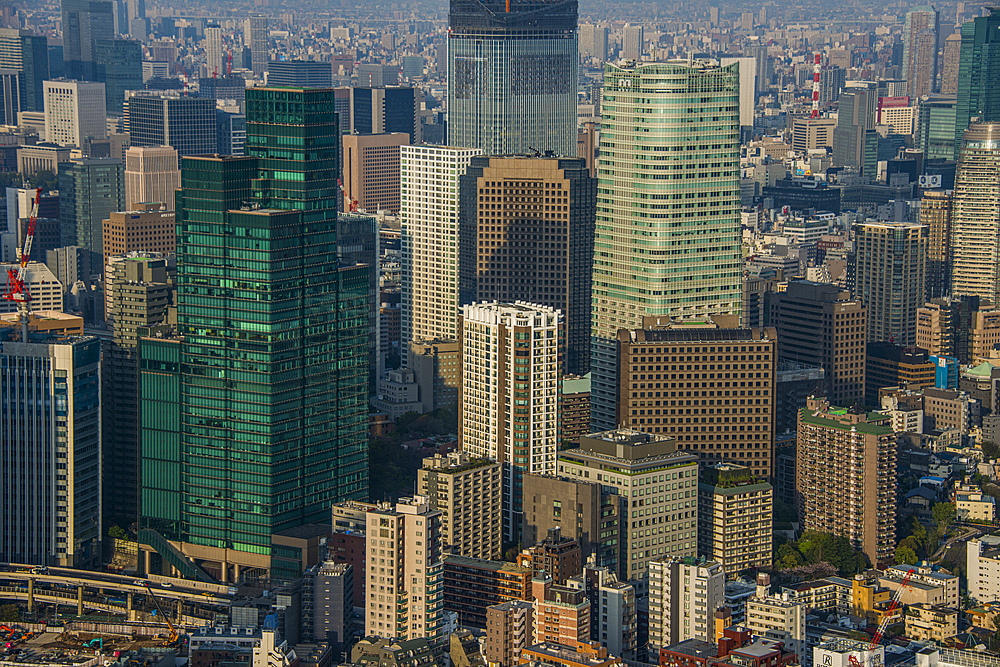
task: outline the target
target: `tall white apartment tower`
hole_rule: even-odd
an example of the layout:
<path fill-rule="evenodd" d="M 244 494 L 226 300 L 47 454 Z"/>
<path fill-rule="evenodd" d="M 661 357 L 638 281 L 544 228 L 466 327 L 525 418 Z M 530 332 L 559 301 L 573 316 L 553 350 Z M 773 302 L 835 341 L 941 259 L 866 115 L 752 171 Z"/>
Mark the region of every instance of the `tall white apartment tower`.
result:
<path fill-rule="evenodd" d="M 458 218 L 459 181 L 478 150 L 462 148 L 422 145 L 401 147 L 400 162 L 400 206 L 402 263 L 401 335 L 404 367 L 407 363 L 409 342 L 414 340 L 459 339 L 459 241 Z"/>
<path fill-rule="evenodd" d="M 126 151 L 125 170 L 126 205 L 131 211 L 138 203 L 159 202 L 169 210 L 173 210 L 175 191 L 180 188 L 180 171 L 178 167 L 178 155 L 175 148 L 168 146 L 154 146 L 150 147 L 131 147 Z"/>
<path fill-rule="evenodd" d="M 463 306 L 462 312 L 462 392 L 460 401 L 459 436 L 461 448 L 473 456 L 492 459 L 503 464 L 502 500 L 504 541 L 517 541 L 520 531 L 522 508 L 522 477 L 524 473 L 550 474 L 555 472 L 558 445 L 563 319 L 561 311 L 545 306 L 517 301 L 513 303 L 482 303 Z"/>
<path fill-rule="evenodd" d="M 670 557 L 649 564 L 649 629 L 648 646 L 650 651 L 658 653 L 660 648 L 690 639 L 713 642 L 715 638 L 714 617 L 715 611 L 725 603 L 725 571 L 720 563 Z"/>
<path fill-rule="evenodd" d="M 106 96 L 104 83 L 60 79 L 43 81 L 45 128 L 47 140 L 65 146 L 84 147 L 85 141 L 95 139 L 105 139 L 107 134 Z"/>
<path fill-rule="evenodd" d="M 394 508 L 385 503 L 366 513 L 366 538 L 365 635 L 401 639 L 427 638 L 433 645 L 443 639 L 443 565 L 441 557 L 441 512 L 431 508 L 426 497 L 401 498 Z"/>
<path fill-rule="evenodd" d="M 209 76 L 225 76 L 226 73 L 223 67 L 223 49 L 222 28 L 215 26 L 205 28 L 205 37 L 206 63 Z"/>
<path fill-rule="evenodd" d="M 951 296 L 977 295 L 996 304 L 1000 298 L 1000 123 L 972 123 L 964 133 L 959 158 L 952 207 L 951 258 L 952 263 Z"/>

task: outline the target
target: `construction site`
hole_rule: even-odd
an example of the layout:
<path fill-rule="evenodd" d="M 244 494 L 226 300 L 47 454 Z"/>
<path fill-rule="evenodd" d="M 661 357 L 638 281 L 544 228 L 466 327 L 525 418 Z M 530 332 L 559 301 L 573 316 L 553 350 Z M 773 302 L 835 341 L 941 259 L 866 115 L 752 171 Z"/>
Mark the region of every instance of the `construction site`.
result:
<path fill-rule="evenodd" d="M 32 667 L 36 665 L 78 667 L 108 666 L 116 664 L 122 667 L 173 667 L 175 659 L 182 649 L 182 643 L 179 638 L 154 626 L 132 625 L 115 627 L 83 622 L 66 624 L 63 628 L 41 626 L 38 631 L 0 626 L 0 635 L 4 636 L 0 658 L 0 666 Z"/>

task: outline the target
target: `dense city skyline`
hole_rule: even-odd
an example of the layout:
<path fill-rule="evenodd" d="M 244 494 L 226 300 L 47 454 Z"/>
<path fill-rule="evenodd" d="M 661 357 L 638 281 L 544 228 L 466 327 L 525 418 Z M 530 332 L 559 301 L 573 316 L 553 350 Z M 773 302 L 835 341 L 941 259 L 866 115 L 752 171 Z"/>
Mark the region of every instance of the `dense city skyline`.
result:
<path fill-rule="evenodd" d="M 8 272 L 0 308 L 0 660 L 26 667 L 138 667 L 439 667 L 996 667 L 1000 658 L 1000 516 L 1000 11 L 981 2 L 607 3 L 573 0 L 457 0 L 409 3 L 62 0 L 34 6 L 0 2 L 0 265 Z"/>

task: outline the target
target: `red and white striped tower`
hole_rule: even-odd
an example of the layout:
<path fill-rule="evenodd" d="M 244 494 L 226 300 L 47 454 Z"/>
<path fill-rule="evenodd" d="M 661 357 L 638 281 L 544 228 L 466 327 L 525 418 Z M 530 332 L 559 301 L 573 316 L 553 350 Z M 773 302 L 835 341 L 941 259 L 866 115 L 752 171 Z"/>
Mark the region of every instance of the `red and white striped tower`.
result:
<path fill-rule="evenodd" d="M 818 52 L 815 56 L 812 101 L 812 110 L 811 119 L 818 119 L 819 111 L 820 85 L 821 60 L 821 56 Z"/>

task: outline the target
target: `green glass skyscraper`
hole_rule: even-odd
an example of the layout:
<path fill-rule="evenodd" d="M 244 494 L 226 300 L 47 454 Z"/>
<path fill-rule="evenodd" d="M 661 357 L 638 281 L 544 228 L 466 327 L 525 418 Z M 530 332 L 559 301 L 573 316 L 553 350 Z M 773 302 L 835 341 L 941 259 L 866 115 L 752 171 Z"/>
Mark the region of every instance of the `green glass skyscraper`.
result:
<path fill-rule="evenodd" d="M 182 159 L 182 186 L 177 198 L 178 330 L 182 337 L 179 391 L 179 486 L 166 482 L 143 496 L 146 527 L 159 527 L 207 572 L 224 581 L 238 575 L 230 566 L 268 568 L 272 534 L 309 523 L 326 522 L 333 502 L 367 498 L 368 286 L 367 266 L 338 264 L 336 237 L 339 127 L 331 89 L 259 88 L 247 91 L 247 157 L 199 156 Z M 180 497 L 179 514 L 166 504 Z M 156 547 L 172 565 L 169 549 Z"/>
<path fill-rule="evenodd" d="M 976 18 L 962 25 L 961 32 L 962 40 L 960 54 L 954 141 L 954 158 L 958 158 L 964 134 L 973 118 L 978 117 L 982 123 L 1000 121 L 1000 9 L 991 7 L 988 16 Z"/>
<path fill-rule="evenodd" d="M 615 343 L 618 328 L 641 328 L 645 316 L 684 317 L 740 313 L 741 277 L 739 170 L 740 136 L 738 63 L 721 67 L 714 63 L 697 61 L 690 63 L 656 63 L 606 64 L 602 103 L 603 122 L 597 196 L 597 215 L 592 294 L 592 427 L 598 430 L 614 429 L 617 374 Z"/>

